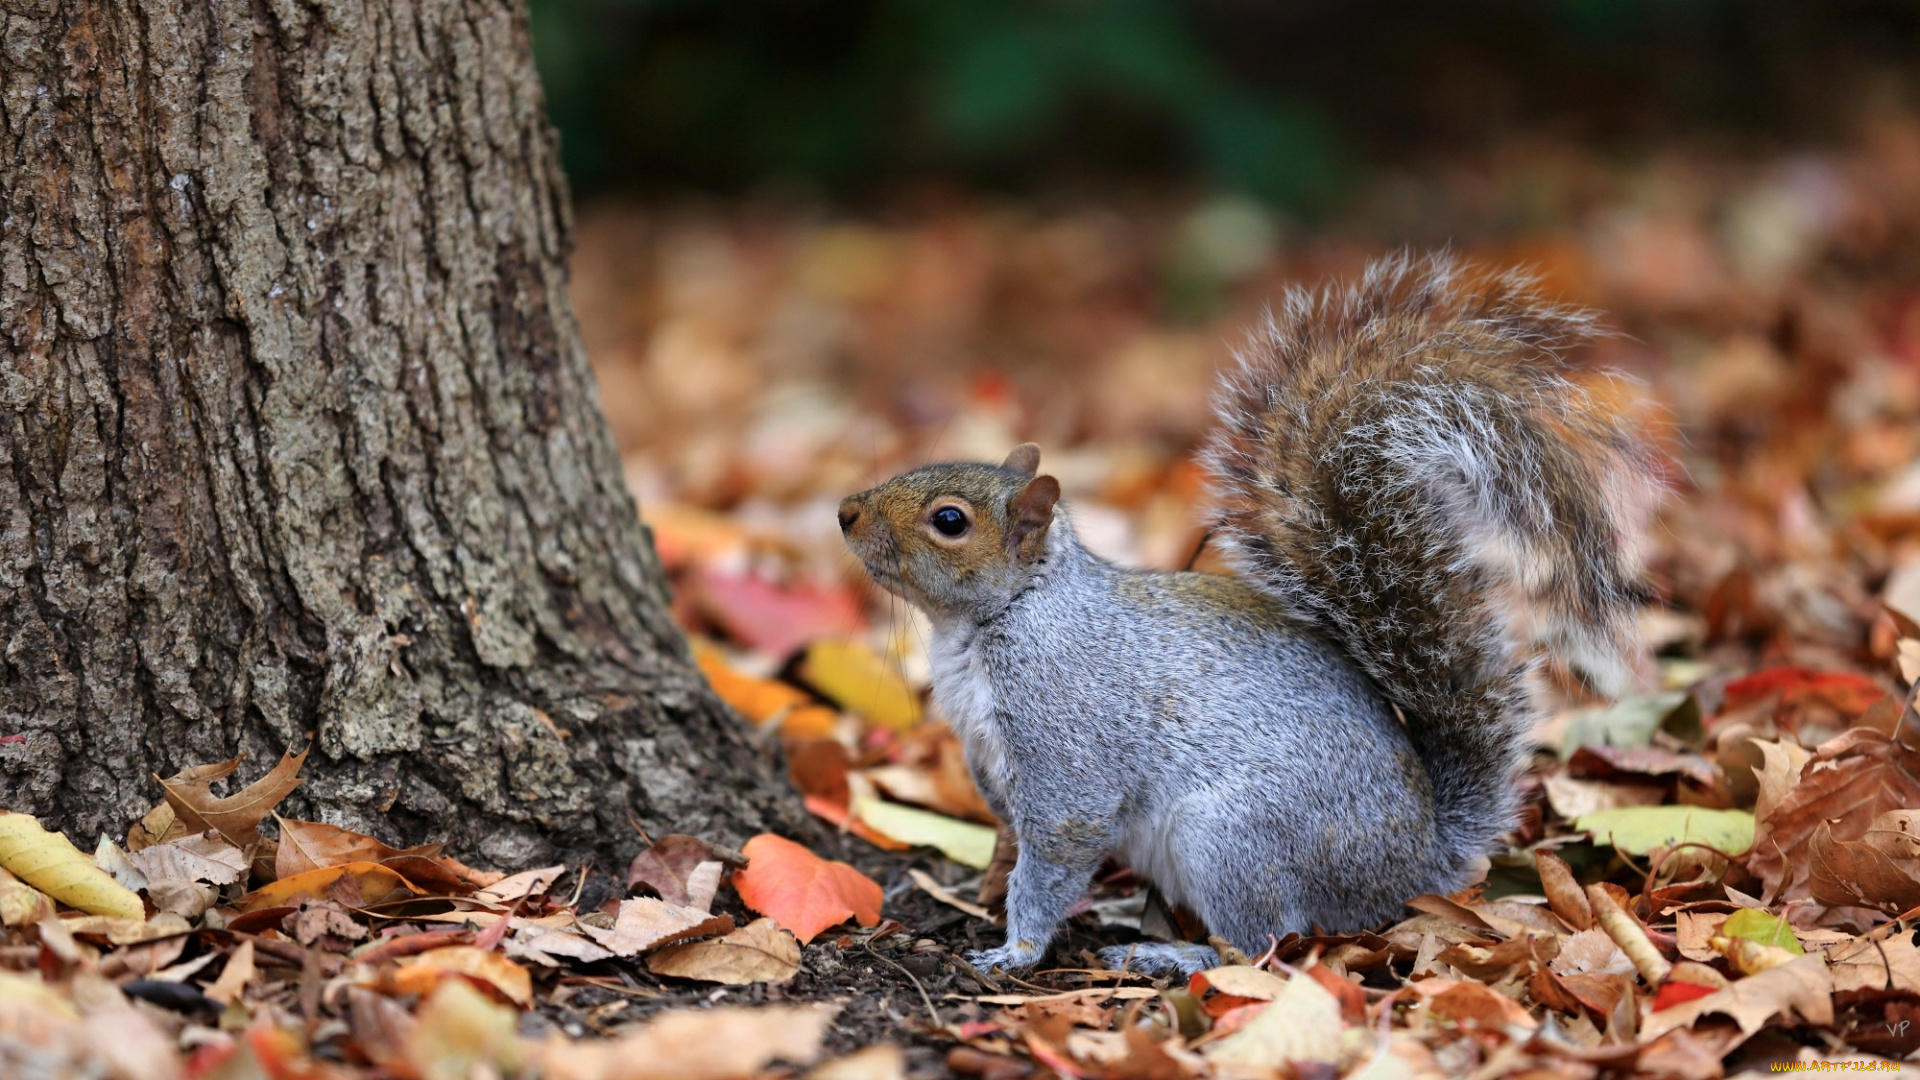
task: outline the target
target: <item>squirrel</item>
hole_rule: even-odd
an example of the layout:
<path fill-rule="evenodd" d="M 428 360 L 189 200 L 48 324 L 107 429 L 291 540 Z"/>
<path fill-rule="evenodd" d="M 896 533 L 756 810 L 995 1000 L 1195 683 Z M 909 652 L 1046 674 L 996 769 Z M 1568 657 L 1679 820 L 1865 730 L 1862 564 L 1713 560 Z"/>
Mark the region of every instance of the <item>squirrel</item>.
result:
<path fill-rule="evenodd" d="M 1545 302 L 1526 274 L 1484 272 L 1445 254 L 1376 260 L 1351 287 L 1288 291 L 1223 378 L 1215 399 L 1220 426 L 1203 450 L 1220 553 L 1233 573 L 1152 572 L 1116 567 L 1083 548 L 1032 443 L 1016 446 L 1000 465 L 937 463 L 843 500 L 837 515 L 846 541 L 876 582 L 927 613 L 934 699 L 961 738 L 970 770 L 993 813 L 1012 827 L 1019 847 L 1006 898 L 1007 944 L 967 958 L 980 971 L 1033 966 L 1107 854 L 1117 854 L 1221 938 L 1251 956 L 1287 933 L 1355 931 L 1396 917 L 1409 897 L 1463 888 L 1515 819 L 1542 651 L 1553 653 L 1598 693 L 1618 696 L 1638 678 L 1632 611 L 1649 597 L 1638 575 L 1637 534 L 1663 488 L 1658 459 L 1633 422 L 1574 378 L 1562 354 L 1598 334 L 1594 314 Z M 1206 945 L 1146 945 L 1101 950 L 1110 966 L 1189 974 L 1218 963 Z"/>

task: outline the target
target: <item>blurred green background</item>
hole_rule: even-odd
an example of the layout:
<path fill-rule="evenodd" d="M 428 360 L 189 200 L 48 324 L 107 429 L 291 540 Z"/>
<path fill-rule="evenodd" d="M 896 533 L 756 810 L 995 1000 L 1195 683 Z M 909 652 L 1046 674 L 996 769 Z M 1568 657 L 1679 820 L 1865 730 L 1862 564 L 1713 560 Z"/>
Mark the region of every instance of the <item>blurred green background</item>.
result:
<path fill-rule="evenodd" d="M 534 43 L 571 177 L 579 193 L 792 192 L 849 201 L 928 182 L 1026 194 L 1160 184 L 1239 191 L 1306 214 L 1332 205 L 1370 171 L 1443 149 L 1453 154 L 1536 135 L 1625 154 L 1672 139 L 1814 143 L 1836 134 L 1869 101 L 1910 106 L 1920 48 L 1920 3 L 1832 0 L 1822 3 L 1712 0 L 901 0 L 531 0 Z"/>

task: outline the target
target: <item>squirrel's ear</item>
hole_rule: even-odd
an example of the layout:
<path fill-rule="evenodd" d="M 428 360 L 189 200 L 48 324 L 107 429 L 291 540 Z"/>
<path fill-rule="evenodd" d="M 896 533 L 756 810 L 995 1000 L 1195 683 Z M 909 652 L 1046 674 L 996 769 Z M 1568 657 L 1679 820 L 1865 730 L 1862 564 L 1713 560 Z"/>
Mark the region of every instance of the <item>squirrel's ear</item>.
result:
<path fill-rule="evenodd" d="M 1036 443 L 1028 442 L 1016 446 L 1007 456 L 1001 467 L 1030 477 L 1037 473 L 1040 457 L 1040 449 Z"/>
<path fill-rule="evenodd" d="M 1061 494 L 1060 484 L 1053 476 L 1041 475 L 1029 481 L 1011 502 L 1011 525 L 1008 536 L 1009 549 L 1022 561 L 1030 561 L 1040 553 L 1053 517 L 1053 510 Z"/>

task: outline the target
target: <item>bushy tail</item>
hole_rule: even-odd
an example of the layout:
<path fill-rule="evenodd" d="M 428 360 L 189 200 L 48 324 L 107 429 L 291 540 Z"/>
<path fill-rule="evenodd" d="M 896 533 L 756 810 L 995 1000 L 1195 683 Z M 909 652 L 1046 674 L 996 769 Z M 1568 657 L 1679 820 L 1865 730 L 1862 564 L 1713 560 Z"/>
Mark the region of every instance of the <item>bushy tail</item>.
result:
<path fill-rule="evenodd" d="M 1216 403 L 1223 425 L 1207 449 L 1226 553 L 1239 571 L 1335 640 L 1401 710 L 1431 782 L 1441 845 L 1463 860 L 1481 855 L 1510 824 L 1516 805 L 1513 774 L 1534 716 L 1529 693 L 1530 645 L 1546 644 L 1602 691 L 1619 694 L 1632 681 L 1631 611 L 1639 593 L 1633 540 L 1662 487 L 1656 457 L 1621 415 L 1569 376 L 1560 352 L 1595 335 L 1591 314 L 1544 303 L 1525 275 L 1481 273 L 1444 256 L 1376 261 L 1345 291 L 1290 291 L 1224 381 Z"/>

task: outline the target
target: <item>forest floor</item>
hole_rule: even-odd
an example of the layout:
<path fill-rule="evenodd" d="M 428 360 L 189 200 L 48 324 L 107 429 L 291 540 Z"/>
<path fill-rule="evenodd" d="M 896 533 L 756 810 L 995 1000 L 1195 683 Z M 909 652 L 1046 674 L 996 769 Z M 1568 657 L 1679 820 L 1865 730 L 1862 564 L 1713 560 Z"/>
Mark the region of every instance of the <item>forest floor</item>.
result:
<path fill-rule="evenodd" d="M 857 215 L 761 203 L 583 207 L 574 293 L 607 413 L 702 666 L 719 692 L 785 752 L 795 784 L 828 836 L 811 849 L 776 838 L 656 837 L 631 868 L 472 869 L 434 847 L 401 851 L 331 826 L 267 817 L 299 773 L 297 758 L 232 791 L 214 764 L 170 779 L 149 818 L 88 856 L 0 815 L 0 896 L 0 1073 L 7 1076 L 572 1078 L 1058 1076 L 1153 1080 L 1208 1076 L 1712 1077 L 1779 1067 L 1897 1071 L 1920 1046 L 1920 722 L 1911 703 L 1920 647 L 1920 121 L 1885 115 L 1830 147 L 1787 154 L 1674 152 L 1616 161 L 1542 144 L 1375 181 L 1337 218 L 1303 224 L 1234 198 L 1125 197 L 1013 203 L 928 189 Z M 1565 679 L 1550 686 L 1522 822 L 1476 889 L 1413 900 L 1403 918 L 1365 933 L 1292 938 L 1187 983 L 1100 971 L 1089 950 L 1181 926 L 1123 867 L 1104 870 L 1044 967 L 1028 975 L 980 974 L 958 958 L 997 939 L 995 828 L 927 694 L 926 625 L 864 580 L 834 523 L 837 500 L 924 460 L 999 460 L 1017 441 L 1037 440 L 1089 547 L 1130 566 L 1215 568 L 1202 545 L 1203 480 L 1190 455 L 1207 430 L 1212 375 L 1285 287 L 1349 278 L 1371 257 L 1404 245 L 1537 269 L 1548 293 L 1601 310 L 1616 333 L 1578 359 L 1632 373 L 1675 480 L 1648 559 L 1659 602 L 1640 621 L 1656 684 L 1622 703 L 1595 702 Z"/>

